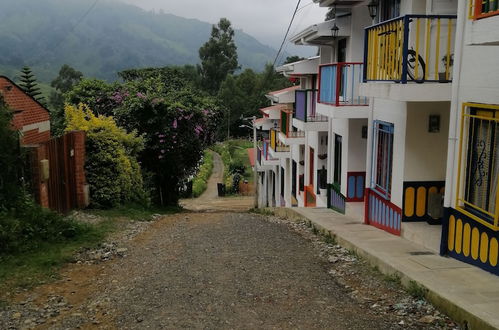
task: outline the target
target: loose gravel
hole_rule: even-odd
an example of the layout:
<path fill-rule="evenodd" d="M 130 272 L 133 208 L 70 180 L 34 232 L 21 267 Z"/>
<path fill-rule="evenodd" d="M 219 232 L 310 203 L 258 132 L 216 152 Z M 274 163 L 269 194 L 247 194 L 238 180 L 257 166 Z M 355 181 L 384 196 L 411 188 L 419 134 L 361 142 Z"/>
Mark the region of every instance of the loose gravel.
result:
<path fill-rule="evenodd" d="M 455 324 L 423 300 L 414 299 L 405 292 L 395 279 L 387 279 L 350 252 L 334 244 L 334 240 L 317 235 L 307 222 L 293 222 L 273 217 L 242 213 L 183 213 L 162 218 L 122 236 L 91 251 L 81 251 L 75 262 L 62 272 L 62 280 L 22 294 L 9 305 L 0 308 L 0 329 L 28 329 L 35 328 L 58 329 L 90 328 L 111 329 L 192 329 L 452 329 L 458 329 Z"/>

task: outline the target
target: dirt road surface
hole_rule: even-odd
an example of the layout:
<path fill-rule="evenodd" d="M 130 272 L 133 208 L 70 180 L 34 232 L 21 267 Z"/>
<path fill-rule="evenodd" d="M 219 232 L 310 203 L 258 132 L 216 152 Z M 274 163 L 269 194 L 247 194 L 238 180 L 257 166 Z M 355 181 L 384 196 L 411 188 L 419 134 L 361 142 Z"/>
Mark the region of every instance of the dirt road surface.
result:
<path fill-rule="evenodd" d="M 197 200 L 183 201 L 185 207 L 193 211 L 162 217 L 153 222 L 137 224 L 101 247 L 100 251 L 91 251 L 79 257 L 61 271 L 60 280 L 9 296 L 10 304 L 0 308 L 0 329 L 291 329 L 417 329 L 446 327 L 450 322 L 441 319 L 436 311 L 423 302 L 414 302 L 397 287 L 391 288 L 380 279 L 373 280 L 372 270 L 345 250 L 333 244 L 326 245 L 303 224 L 296 224 L 242 211 L 250 207 L 252 198 L 238 199 L 219 199 L 213 186 L 220 178 L 220 159 L 215 155 L 215 171 L 206 193 Z M 427 320 L 418 320 L 423 315 Z"/>

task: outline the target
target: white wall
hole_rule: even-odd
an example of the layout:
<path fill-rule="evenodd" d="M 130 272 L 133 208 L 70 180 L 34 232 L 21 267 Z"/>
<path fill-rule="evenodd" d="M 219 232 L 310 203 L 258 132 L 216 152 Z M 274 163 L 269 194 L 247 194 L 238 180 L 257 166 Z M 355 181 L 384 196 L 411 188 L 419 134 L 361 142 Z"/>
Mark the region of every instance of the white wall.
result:
<path fill-rule="evenodd" d="M 363 62 L 364 52 L 364 40 L 365 32 L 364 28 L 372 24 L 372 20 L 370 16 L 365 1 L 365 3 L 359 5 L 352 8 L 351 35 L 348 39 L 347 57 L 346 58 L 348 62 Z"/>
<path fill-rule="evenodd" d="M 446 165 L 447 157 L 448 135 L 450 107 L 450 102 L 409 102 L 407 105 L 407 121 L 408 123 L 406 131 L 405 162 L 404 181 L 441 181 L 445 180 Z M 440 115 L 440 133 L 428 133 L 429 115 Z"/>
<path fill-rule="evenodd" d="M 348 157 L 348 163 L 347 172 L 361 172 L 366 170 L 366 161 L 367 143 L 367 139 L 362 138 L 362 127 L 368 125 L 368 119 L 351 119 L 349 120 Z"/>

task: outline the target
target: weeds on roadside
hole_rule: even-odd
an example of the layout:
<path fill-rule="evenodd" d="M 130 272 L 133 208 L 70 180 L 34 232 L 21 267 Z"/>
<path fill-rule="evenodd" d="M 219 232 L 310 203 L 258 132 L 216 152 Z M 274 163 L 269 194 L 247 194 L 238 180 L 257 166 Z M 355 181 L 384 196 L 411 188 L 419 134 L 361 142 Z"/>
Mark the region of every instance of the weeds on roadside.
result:
<path fill-rule="evenodd" d="M 272 210 L 268 208 L 253 208 L 248 211 L 250 213 L 258 214 L 266 216 L 275 216 L 275 212 Z"/>
<path fill-rule="evenodd" d="M 400 285 L 401 283 L 401 278 L 399 274 L 397 273 L 393 273 L 391 274 L 384 274 L 383 277 L 384 281 L 391 284 L 395 284 Z"/>
<path fill-rule="evenodd" d="M 333 245 L 337 245 L 337 241 L 335 236 L 330 233 L 329 231 L 325 231 L 325 233 L 323 233 L 323 240 L 325 243 Z"/>
<path fill-rule="evenodd" d="M 421 300 L 425 299 L 425 297 L 427 293 L 427 289 L 416 282 L 412 280 L 410 280 L 408 285 L 407 287 L 407 291 L 412 297 L 416 299 Z"/>

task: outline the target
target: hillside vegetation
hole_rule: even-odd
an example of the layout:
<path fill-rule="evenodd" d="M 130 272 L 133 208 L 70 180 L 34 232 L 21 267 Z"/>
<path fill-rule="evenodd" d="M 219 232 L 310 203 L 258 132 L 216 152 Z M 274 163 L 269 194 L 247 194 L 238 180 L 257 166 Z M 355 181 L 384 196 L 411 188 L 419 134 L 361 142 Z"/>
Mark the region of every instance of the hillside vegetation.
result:
<path fill-rule="evenodd" d="M 84 15 L 92 3 L 86 0 L 0 0 L 0 43 L 2 47 L 2 59 L 0 63 L 0 74 L 15 78 L 22 66 L 29 65 L 40 81 L 49 82 L 56 76 L 61 65 L 67 64 L 83 72 L 85 76 L 94 77 L 111 81 L 117 79 L 117 72 L 128 68 L 159 67 L 174 65 L 195 64 L 199 62 L 198 49 L 210 36 L 211 24 L 192 19 L 188 19 L 169 14 L 148 12 L 137 7 L 110 0 L 101 0 L 88 15 Z M 276 51 L 253 38 L 240 30 L 236 30 L 235 37 L 241 67 L 262 71 L 266 62 L 272 61 Z"/>

